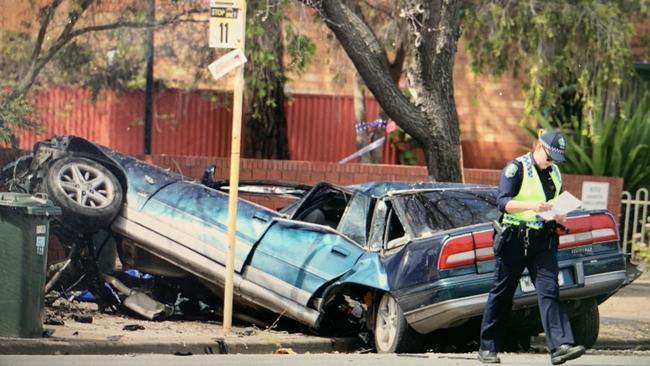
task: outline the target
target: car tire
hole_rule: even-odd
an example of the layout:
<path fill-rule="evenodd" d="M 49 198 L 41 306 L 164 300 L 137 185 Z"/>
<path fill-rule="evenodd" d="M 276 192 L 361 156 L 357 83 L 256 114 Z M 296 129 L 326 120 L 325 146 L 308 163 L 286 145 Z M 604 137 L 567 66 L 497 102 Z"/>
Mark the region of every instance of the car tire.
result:
<path fill-rule="evenodd" d="M 571 319 L 571 324 L 576 344 L 582 345 L 587 348 L 592 348 L 598 338 L 600 321 L 599 320 L 599 312 L 597 304 L 595 301 L 591 301 L 580 308 L 582 309 L 579 314 Z"/>
<path fill-rule="evenodd" d="M 385 293 L 380 300 L 376 307 L 374 333 L 375 346 L 377 353 L 398 353 L 407 352 L 412 343 L 408 340 L 412 338 L 412 332 L 405 318 L 401 308 L 393 296 L 389 293 Z"/>
<path fill-rule="evenodd" d="M 102 165 L 90 159 L 72 156 L 67 156 L 52 162 L 46 174 L 44 183 L 46 192 L 51 201 L 62 209 L 62 214 L 58 219 L 65 227 L 71 227 L 76 231 L 84 233 L 94 232 L 109 225 L 118 213 L 123 201 L 123 190 L 116 176 Z"/>

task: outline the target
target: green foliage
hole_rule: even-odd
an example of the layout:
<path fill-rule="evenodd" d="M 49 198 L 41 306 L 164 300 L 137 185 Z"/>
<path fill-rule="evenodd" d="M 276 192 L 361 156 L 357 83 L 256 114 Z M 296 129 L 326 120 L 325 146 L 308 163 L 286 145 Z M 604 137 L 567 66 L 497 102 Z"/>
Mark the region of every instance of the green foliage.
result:
<path fill-rule="evenodd" d="M 590 123 L 591 129 L 585 128 L 586 120 L 579 120 L 575 118 L 562 128 L 567 138 L 567 144 L 566 161 L 561 164 L 563 172 L 575 174 L 606 176 L 618 176 L 624 178 L 624 189 L 633 192 L 642 187 L 650 188 L 650 92 L 646 92 L 639 99 L 631 98 L 623 105 L 617 113 L 607 113 L 603 103 L 597 103 Z M 553 124 L 549 120 L 538 115 L 538 119 L 542 127 L 546 129 L 554 129 Z"/>
<path fill-rule="evenodd" d="M 307 37 L 294 30 L 286 16 L 287 0 L 271 0 L 264 2 L 249 2 L 246 29 L 246 51 L 248 62 L 246 66 L 246 93 L 250 101 L 250 110 L 252 118 L 259 118 L 266 108 L 276 108 L 276 100 L 273 93 L 275 89 L 286 82 L 285 68 L 283 62 L 284 49 L 283 44 L 283 35 L 286 34 L 287 50 L 290 59 L 288 70 L 299 74 L 306 68 L 313 58 L 315 51 L 315 44 Z"/>
<path fill-rule="evenodd" d="M 85 44 L 78 42 L 72 42 L 63 48 L 56 58 L 54 62 L 55 69 L 58 71 L 58 75 L 65 81 L 74 82 L 78 81 L 80 76 L 89 72 L 89 65 L 93 58 L 92 50 Z"/>
<path fill-rule="evenodd" d="M 295 31 L 294 27 L 288 22 L 285 28 L 287 41 L 287 46 L 286 48 L 290 61 L 287 66 L 287 71 L 296 73 L 296 74 L 301 75 L 312 61 L 316 51 L 316 45 L 310 38 L 305 35 Z"/>
<path fill-rule="evenodd" d="M 632 239 L 632 260 L 636 262 L 643 262 L 650 263 L 650 216 L 645 223 L 641 223 L 645 226 L 644 230 L 645 236 L 640 232 L 635 235 Z"/>
<path fill-rule="evenodd" d="M 19 144 L 16 135 L 17 128 L 27 128 L 34 129 L 37 125 L 32 119 L 34 112 L 34 108 L 23 96 L 9 97 L 5 92 L 0 92 L 0 144 L 10 144 L 13 148 Z"/>
<path fill-rule="evenodd" d="M 0 141 L 16 141 L 12 134 L 19 126 L 31 127 L 29 105 L 23 98 L 34 85 L 63 84 L 82 86 L 91 88 L 93 100 L 106 88 L 117 90 L 143 88 L 145 84 L 144 67 L 144 41 L 146 25 L 146 3 L 142 1 L 121 1 L 117 8 L 113 6 L 105 7 L 102 0 L 78 0 L 64 1 L 58 7 L 56 2 L 39 2 L 30 0 L 28 4 L 32 17 L 21 22 L 24 32 L 0 31 L 0 90 L 11 89 L 16 99 L 9 100 L 5 96 L 2 101 L 2 119 L 0 123 Z M 182 16 L 178 15 L 204 13 L 206 4 L 201 2 L 169 1 L 156 3 L 159 27 L 170 28 L 189 21 L 204 29 L 206 25 L 194 22 L 192 15 Z M 39 31 L 43 35 L 42 44 L 36 44 Z M 180 43 L 185 47 L 192 48 L 192 41 Z M 116 12 L 109 12 L 111 8 L 120 9 Z M 194 37 L 198 32 L 188 32 Z"/>
<path fill-rule="evenodd" d="M 144 73 L 144 49 L 143 45 L 144 39 L 142 30 L 124 29 L 116 29 L 105 33 L 107 44 L 99 46 L 91 44 L 88 40 L 78 40 L 70 43 L 59 52 L 51 66 L 45 73 L 51 83 L 83 86 L 91 89 L 91 97 L 94 102 L 99 94 L 106 89 L 121 91 L 144 88 L 146 81 Z"/>
<path fill-rule="evenodd" d="M 0 31 L 0 70 L 2 70 L 0 78 L 0 87 L 10 86 L 15 84 L 18 80 L 22 68 L 24 68 L 29 61 L 30 52 L 33 47 L 33 41 L 28 33 Z"/>
<path fill-rule="evenodd" d="M 131 29 L 119 28 L 104 32 L 101 43 L 90 37 L 80 37 L 70 42 L 58 52 L 50 63 L 41 71 L 42 75 L 39 79 L 41 85 L 53 84 L 74 85 L 87 87 L 91 90 L 93 101 L 103 89 L 109 88 L 120 90 L 143 88 L 145 83 L 143 71 L 144 59 L 144 53 L 143 46 L 144 38 L 142 29 Z M 3 72 L 0 77 L 0 86 L 12 86 L 16 84 L 30 61 L 35 42 L 36 34 L 2 31 L 0 35 L 0 68 Z M 79 3 L 71 4 L 71 16 L 78 16 Z M 128 15 L 136 19 L 142 20 L 141 12 Z"/>
<path fill-rule="evenodd" d="M 417 151 L 421 148 L 417 141 L 403 130 L 404 129 L 398 127 L 397 129 L 389 134 L 388 138 L 391 143 L 398 151 L 398 160 L 401 165 L 416 165 L 418 162 L 418 158 Z"/>
<path fill-rule="evenodd" d="M 646 33 L 646 34 L 642 36 L 641 40 L 641 44 L 644 50 L 646 58 L 650 57 L 650 33 Z"/>
<path fill-rule="evenodd" d="M 648 13 L 647 0 L 611 1 L 582 0 L 572 1 L 558 0 L 504 1 L 488 1 L 474 2 L 465 10 L 463 22 L 463 35 L 472 58 L 472 64 L 475 72 L 499 75 L 511 69 L 516 73 L 525 70 L 525 112 L 530 116 L 556 102 L 561 85 L 577 84 L 577 95 L 583 99 L 584 116 L 589 117 L 596 103 L 596 87 L 616 87 L 632 75 L 630 42 L 633 29 L 631 20 L 635 17 L 643 18 Z"/>

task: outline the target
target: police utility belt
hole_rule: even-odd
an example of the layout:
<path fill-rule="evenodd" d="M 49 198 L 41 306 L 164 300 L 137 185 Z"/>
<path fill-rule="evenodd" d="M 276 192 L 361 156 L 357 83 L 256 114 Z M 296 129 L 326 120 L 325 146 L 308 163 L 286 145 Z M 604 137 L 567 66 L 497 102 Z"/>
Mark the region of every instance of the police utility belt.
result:
<path fill-rule="evenodd" d="M 521 221 L 515 222 L 508 219 L 504 220 L 503 216 L 498 220 L 491 221 L 494 229 L 493 240 L 493 249 L 495 256 L 500 252 L 503 244 L 511 239 L 513 235 L 517 235 L 522 242 L 524 247 L 524 253 L 526 256 L 529 247 L 531 239 L 541 239 L 549 240 L 549 247 L 551 237 L 556 234 L 558 228 L 566 230 L 564 226 L 553 221 L 539 221 L 531 222 Z"/>

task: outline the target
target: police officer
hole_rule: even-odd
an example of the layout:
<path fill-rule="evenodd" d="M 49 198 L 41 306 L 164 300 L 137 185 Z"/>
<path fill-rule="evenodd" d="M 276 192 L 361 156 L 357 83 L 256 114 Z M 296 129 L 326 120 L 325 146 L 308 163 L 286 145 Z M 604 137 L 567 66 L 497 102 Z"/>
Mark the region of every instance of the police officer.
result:
<path fill-rule="evenodd" d="M 564 160 L 565 142 L 564 138 L 559 132 L 541 132 L 533 151 L 510 161 L 501 174 L 498 197 L 498 207 L 504 214 L 501 220 L 501 225 L 504 229 L 499 243 L 495 243 L 496 266 L 494 280 L 483 315 L 478 359 L 484 363 L 501 363 L 497 353 L 503 350 L 504 326 L 512 307 L 513 296 L 524 268 L 528 270 L 537 292 L 539 309 L 548 347 L 551 353 L 551 361 L 554 366 L 579 357 L 585 352 L 585 348 L 575 343 L 568 317 L 561 307 L 559 301 L 558 269 L 557 254 L 559 241 L 555 230 L 556 222 L 561 224 L 565 220 L 564 216 L 556 215 L 553 221 L 544 222 L 536 213 L 550 210 L 554 199 L 558 196 L 562 189 L 560 170 L 552 162 Z"/>

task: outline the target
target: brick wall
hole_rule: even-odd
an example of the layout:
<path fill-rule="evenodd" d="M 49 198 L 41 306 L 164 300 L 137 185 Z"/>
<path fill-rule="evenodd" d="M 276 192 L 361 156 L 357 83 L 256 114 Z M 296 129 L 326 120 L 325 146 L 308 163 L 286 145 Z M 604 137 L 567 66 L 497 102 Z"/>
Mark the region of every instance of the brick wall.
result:
<path fill-rule="evenodd" d="M 391 181 L 429 181 L 425 167 L 419 166 L 382 165 L 378 164 L 342 164 L 323 162 L 287 161 L 254 159 L 242 159 L 240 163 L 240 179 L 281 180 L 307 184 L 314 184 L 320 181 L 327 181 L 345 185 L 365 182 L 386 180 Z M 230 158 L 190 157 L 177 157 L 160 155 L 139 157 L 158 166 L 168 168 L 181 174 L 196 178 L 201 176 L 205 167 L 210 164 L 215 164 L 217 168 L 215 174 L 218 179 L 229 179 Z M 582 185 L 583 181 L 610 182 L 609 197 L 609 209 L 617 218 L 620 213 L 620 199 L 623 188 L 623 179 L 616 177 L 600 177 L 564 174 L 562 179 L 565 189 L 580 199 L 582 192 Z M 491 185 L 498 185 L 500 170 L 464 168 L 464 178 L 466 183 L 471 183 Z"/>
<path fill-rule="evenodd" d="M 349 164 L 341 165 L 336 163 L 322 162 L 288 161 L 255 159 L 242 159 L 240 163 L 240 180 L 254 179 L 259 180 L 281 180 L 307 184 L 314 184 L 323 180 L 344 185 L 373 181 L 429 181 L 426 168 L 421 166 L 410 166 L 371 164 Z M 220 158 L 159 155 L 137 156 L 142 160 L 176 172 L 194 179 L 200 178 L 206 166 L 214 163 L 217 167 L 215 177 L 221 179 L 229 179 L 230 158 Z M 581 197 L 583 181 L 610 182 L 609 197 L 609 209 L 617 219 L 620 213 L 620 199 L 623 186 L 623 178 L 585 176 L 581 175 L 563 175 L 565 189 L 577 197 Z M 498 185 L 500 171 L 487 169 L 466 169 L 464 171 L 465 182 L 479 184 Z M 284 198 L 267 198 L 241 195 L 242 197 L 274 209 L 286 206 L 292 200 Z M 51 240 L 48 253 L 50 262 L 63 259 L 63 251 L 57 241 Z M 4 165 L 15 153 L 0 149 L 0 165 Z"/>

